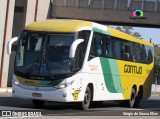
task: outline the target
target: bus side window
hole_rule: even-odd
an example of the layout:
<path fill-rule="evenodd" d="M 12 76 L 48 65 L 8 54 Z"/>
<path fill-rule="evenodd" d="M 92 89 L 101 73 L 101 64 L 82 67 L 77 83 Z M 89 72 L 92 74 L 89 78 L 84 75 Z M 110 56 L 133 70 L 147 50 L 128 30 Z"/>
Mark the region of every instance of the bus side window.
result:
<path fill-rule="evenodd" d="M 142 47 L 141 54 L 142 63 L 147 63 L 147 54 L 145 45 L 143 43 Z"/>
<path fill-rule="evenodd" d="M 94 33 L 92 41 L 90 50 L 89 59 L 90 60 L 96 57 L 100 57 L 103 56 L 103 45 L 102 34 L 96 33 Z"/>
<path fill-rule="evenodd" d="M 133 61 L 137 62 L 141 62 L 140 51 L 140 45 L 136 43 L 133 43 Z"/>
<path fill-rule="evenodd" d="M 122 59 L 122 41 L 117 39 L 113 39 L 115 40 L 114 45 L 115 59 Z"/>
<path fill-rule="evenodd" d="M 113 41 L 109 36 L 105 36 L 104 41 L 104 56 L 108 58 L 114 58 L 113 47 Z"/>
<path fill-rule="evenodd" d="M 149 46 L 145 46 L 147 47 L 147 53 L 148 55 L 147 60 L 147 64 L 148 64 L 152 63 L 153 59 L 153 48 Z"/>
<path fill-rule="evenodd" d="M 124 60 L 131 61 L 132 60 L 131 49 L 131 43 L 126 41 L 124 41 L 123 49 L 124 47 L 123 52 L 124 50 Z"/>

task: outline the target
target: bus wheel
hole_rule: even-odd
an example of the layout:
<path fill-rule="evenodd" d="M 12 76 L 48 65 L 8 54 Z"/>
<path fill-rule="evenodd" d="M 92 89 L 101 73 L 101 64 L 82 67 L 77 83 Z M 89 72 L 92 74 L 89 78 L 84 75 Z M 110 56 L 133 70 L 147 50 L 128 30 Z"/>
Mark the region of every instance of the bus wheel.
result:
<path fill-rule="evenodd" d="M 91 91 L 89 87 L 87 87 L 85 92 L 84 99 L 81 103 L 80 105 L 80 109 L 87 110 L 88 110 L 88 109 L 90 105 L 91 99 Z"/>
<path fill-rule="evenodd" d="M 42 107 L 43 107 L 43 106 L 45 102 L 46 101 L 38 100 L 32 100 L 32 102 L 35 107 L 40 107 L 38 108 Z"/>
<path fill-rule="evenodd" d="M 134 88 L 132 88 L 131 95 L 129 100 L 118 101 L 118 102 L 120 105 L 120 106 L 124 107 L 128 107 L 133 108 L 135 106 L 136 98 L 136 92 Z"/>
<path fill-rule="evenodd" d="M 136 92 L 134 88 L 132 88 L 131 94 L 130 98 L 128 102 L 130 108 L 133 108 L 135 104 L 136 98 Z"/>
<path fill-rule="evenodd" d="M 139 107 L 141 101 L 143 96 L 143 90 L 140 90 L 137 95 L 136 98 L 135 103 L 135 107 Z"/>

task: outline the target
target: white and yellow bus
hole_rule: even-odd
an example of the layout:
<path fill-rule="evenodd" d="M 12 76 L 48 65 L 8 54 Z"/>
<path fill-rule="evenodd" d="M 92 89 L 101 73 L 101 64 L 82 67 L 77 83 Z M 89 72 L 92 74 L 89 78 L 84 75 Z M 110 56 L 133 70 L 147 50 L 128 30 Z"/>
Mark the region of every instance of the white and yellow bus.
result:
<path fill-rule="evenodd" d="M 20 42 L 16 53 L 15 70 L 13 77 L 13 96 L 19 98 L 32 99 L 35 106 L 43 106 L 45 101 L 68 102 L 74 102 L 79 104 L 82 109 L 87 110 L 92 102 L 114 100 L 123 105 L 127 105 L 130 107 L 138 106 L 142 98 L 143 99 L 150 98 L 152 79 L 152 72 L 154 64 L 153 47 L 152 43 L 139 39 L 103 25 L 87 21 L 75 20 L 46 20 L 33 23 L 27 26 L 19 37 L 11 39 L 8 45 L 8 52 L 10 55 L 12 43 L 17 40 Z"/>

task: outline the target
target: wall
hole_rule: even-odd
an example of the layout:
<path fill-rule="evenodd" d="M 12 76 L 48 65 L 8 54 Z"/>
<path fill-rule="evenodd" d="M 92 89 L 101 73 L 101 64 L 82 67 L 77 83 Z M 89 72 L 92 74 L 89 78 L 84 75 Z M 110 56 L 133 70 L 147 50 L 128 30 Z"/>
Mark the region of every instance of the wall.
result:
<path fill-rule="evenodd" d="M 24 1 L 20 0 L 16 0 L 15 9 L 14 17 L 14 21 L 13 28 L 12 37 L 19 36 L 20 34 L 23 30 L 25 26 L 35 21 L 35 17 L 36 17 L 36 21 L 43 20 L 45 20 L 48 16 L 47 17 L 49 10 L 50 12 L 49 7 L 50 0 L 22 0 Z M 14 68 L 15 56 L 16 52 L 14 51 L 13 50 L 10 56 L 9 70 L 8 77 L 8 81 L 7 86 L 10 87 L 12 86 L 12 77 L 14 72 Z M 36 14 L 35 15 L 36 9 L 36 2 L 38 2 L 37 11 L 37 16 L 35 16 Z"/>
<path fill-rule="evenodd" d="M 8 42 L 11 38 L 12 34 L 13 20 L 14 10 L 15 0 L 10 0 L 9 6 L 8 19 L 6 31 L 6 35 L 4 51 L 2 50 L 4 49 L 0 49 L 0 56 L 2 56 L 2 52 L 4 52 L 4 57 L 1 57 L 1 60 L 5 61 L 3 63 L 3 68 L 1 69 L 2 73 L 1 71 L 2 74 L 1 79 L 1 87 L 6 87 L 7 85 L 8 74 L 9 60 L 9 55 L 7 53 L 7 44 Z M 3 48 L 2 45 L 4 41 L 4 33 L 5 29 L 4 29 L 6 18 L 7 1 L 8 0 L 1 0 L 0 3 L 1 3 L 0 6 L 0 19 L 1 17 L 0 27 L 1 31 L 0 32 L 0 42 L 1 40 L 0 45 L 1 45 L 0 47 Z"/>
<path fill-rule="evenodd" d="M 1 20 L 0 25 L 0 61 L 1 62 L 2 50 L 3 46 L 3 40 L 4 36 L 3 38 L 4 34 L 5 21 L 6 13 L 7 1 L 5 0 L 0 0 L 1 4 L 0 5 L 0 16 Z M 1 67 L 1 63 L 0 62 L 0 68 Z M 1 71 L 1 68 L 0 69 Z"/>

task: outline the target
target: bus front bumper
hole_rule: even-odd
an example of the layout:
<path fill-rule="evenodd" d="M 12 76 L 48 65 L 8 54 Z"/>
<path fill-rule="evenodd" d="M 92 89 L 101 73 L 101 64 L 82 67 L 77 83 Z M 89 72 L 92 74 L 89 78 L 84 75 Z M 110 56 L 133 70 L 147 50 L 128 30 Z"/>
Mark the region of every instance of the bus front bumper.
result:
<path fill-rule="evenodd" d="M 13 89 L 12 94 L 13 97 L 28 99 L 42 100 L 47 101 L 63 102 L 71 102 L 73 101 L 73 97 L 70 92 L 70 88 L 68 86 L 68 88 L 53 90 L 55 91 L 45 91 L 33 90 L 25 89 L 21 87 L 14 84 L 12 86 Z"/>

